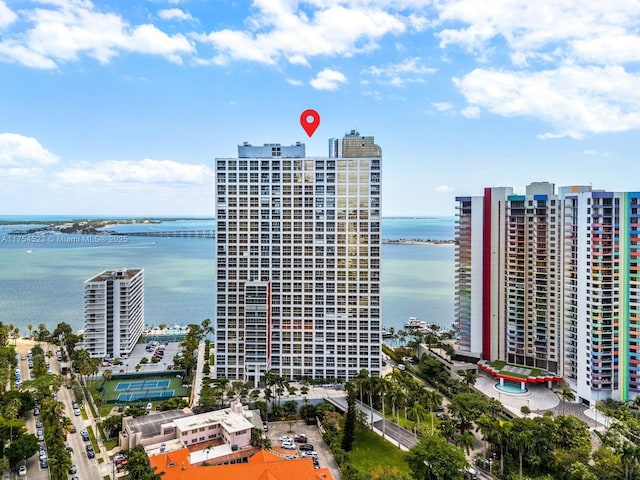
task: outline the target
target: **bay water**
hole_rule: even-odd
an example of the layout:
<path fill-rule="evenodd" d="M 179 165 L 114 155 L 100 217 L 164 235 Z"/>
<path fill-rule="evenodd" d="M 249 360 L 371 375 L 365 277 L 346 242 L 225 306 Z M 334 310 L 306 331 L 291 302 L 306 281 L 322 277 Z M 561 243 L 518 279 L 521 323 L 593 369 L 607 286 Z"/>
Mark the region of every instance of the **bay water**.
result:
<path fill-rule="evenodd" d="M 51 234 L 15 236 L 7 233 L 13 230 L 31 228 L 32 225 L 0 225 L 0 321 L 19 327 L 22 335 L 27 334 L 29 323 L 35 328 L 42 322 L 51 330 L 60 322 L 66 322 L 76 330 L 83 328 L 83 281 L 104 270 L 121 267 L 145 269 L 145 321 L 147 325 L 200 323 L 205 318 L 214 319 L 215 255 L 213 239 L 121 236 L 101 237 L 86 235 L 57 235 Z M 401 329 L 408 317 L 412 316 L 448 328 L 453 323 L 454 307 L 454 247 L 450 245 L 434 245 L 394 243 L 382 246 L 382 324 L 387 328 Z M 382 237 L 391 240 L 452 240 L 454 236 L 454 217 L 394 217 L 382 219 Z M 108 229 L 124 233 L 153 230 L 164 231 L 214 229 L 214 221 L 209 219 L 185 219 L 146 224 L 128 224 L 116 225 Z M 4 221 L 42 220 L 42 224 L 55 220 L 69 220 L 73 217 L 0 217 Z"/>

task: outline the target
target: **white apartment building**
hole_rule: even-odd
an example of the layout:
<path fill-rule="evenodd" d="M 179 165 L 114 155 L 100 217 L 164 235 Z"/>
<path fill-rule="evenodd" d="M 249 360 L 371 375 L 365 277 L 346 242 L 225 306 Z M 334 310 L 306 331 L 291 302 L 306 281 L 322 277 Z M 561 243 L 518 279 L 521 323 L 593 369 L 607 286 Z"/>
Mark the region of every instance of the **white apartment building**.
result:
<path fill-rule="evenodd" d="M 330 141 L 330 155 L 325 158 L 306 158 L 304 144 L 252 146 L 246 143 L 238 147 L 238 158 L 216 158 L 216 244 L 217 266 L 216 301 L 216 376 L 246 381 L 258 387 L 263 371 L 270 370 L 291 380 L 306 378 L 347 380 L 363 369 L 379 375 L 381 363 L 380 255 L 381 245 L 381 150 L 372 139 L 353 131 L 342 139 Z"/>
<path fill-rule="evenodd" d="M 120 268 L 115 270 L 106 270 L 84 282 L 84 348 L 90 353 L 91 357 L 102 358 L 127 358 L 136 344 L 142 333 L 144 325 L 144 270 Z"/>

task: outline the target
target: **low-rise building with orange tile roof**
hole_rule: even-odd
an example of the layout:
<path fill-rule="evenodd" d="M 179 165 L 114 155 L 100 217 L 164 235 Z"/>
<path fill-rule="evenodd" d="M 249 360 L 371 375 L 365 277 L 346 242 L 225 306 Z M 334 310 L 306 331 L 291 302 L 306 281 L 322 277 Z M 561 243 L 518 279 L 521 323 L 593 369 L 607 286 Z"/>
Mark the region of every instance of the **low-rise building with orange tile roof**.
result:
<path fill-rule="evenodd" d="M 150 457 L 151 466 L 156 473 L 162 473 L 162 480 L 209 480 L 213 478 L 219 480 L 334 480 L 329 468 L 314 468 L 312 458 L 285 459 L 269 452 L 262 450 L 249 458 L 247 462 L 231 464 L 208 466 L 196 466 L 192 467 L 189 461 L 192 452 L 185 448 L 180 450 L 164 453 Z"/>
<path fill-rule="evenodd" d="M 186 447 L 191 451 L 190 464 L 211 463 L 227 463 L 231 461 L 242 461 L 255 453 L 255 447 L 251 446 L 251 430 L 255 428 L 261 431 L 263 427 L 258 410 L 248 410 L 238 403 L 229 408 L 195 415 L 188 409 L 164 412 L 135 418 L 127 417 L 123 419 L 123 427 L 120 437 L 120 445 L 122 449 L 130 449 L 141 443 L 150 457 L 159 453 L 171 452 Z"/>

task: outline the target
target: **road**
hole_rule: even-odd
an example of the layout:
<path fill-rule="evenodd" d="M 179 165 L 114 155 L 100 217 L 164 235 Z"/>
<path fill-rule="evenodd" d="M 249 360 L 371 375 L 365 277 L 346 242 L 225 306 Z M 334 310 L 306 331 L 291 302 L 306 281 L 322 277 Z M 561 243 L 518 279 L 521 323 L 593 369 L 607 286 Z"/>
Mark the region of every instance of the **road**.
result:
<path fill-rule="evenodd" d="M 96 459 L 88 459 L 85 449 L 85 445 L 79 433 L 80 429 L 87 427 L 88 420 L 83 420 L 82 416 L 75 416 L 73 412 L 72 403 L 74 399 L 73 390 L 63 387 L 57 392 L 58 400 L 64 404 L 66 416 L 70 418 L 76 428 L 77 432 L 68 434 L 68 443 L 74 451 L 71 455 L 72 463 L 76 465 L 78 478 L 101 478 L 100 470 Z M 40 468 L 39 456 L 37 452 L 35 455 L 27 459 L 27 475 L 26 480 L 49 480 L 49 468 Z M 30 379 L 30 371 L 28 367 L 28 360 L 21 360 L 36 342 L 19 340 L 15 348 L 20 356 L 19 364 L 23 381 Z M 60 374 L 60 366 L 55 355 L 56 346 L 42 343 L 46 358 L 47 349 L 54 353 L 50 360 L 51 369 L 55 374 Z M 37 419 L 33 414 L 33 410 L 25 414 L 26 428 L 29 433 L 36 433 L 35 423 Z"/>

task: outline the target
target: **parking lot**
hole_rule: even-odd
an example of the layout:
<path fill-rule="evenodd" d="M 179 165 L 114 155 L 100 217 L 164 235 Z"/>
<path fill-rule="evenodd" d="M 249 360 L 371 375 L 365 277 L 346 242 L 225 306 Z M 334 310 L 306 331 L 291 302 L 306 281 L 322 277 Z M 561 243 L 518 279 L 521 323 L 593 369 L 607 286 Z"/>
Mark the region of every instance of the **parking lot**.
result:
<path fill-rule="evenodd" d="M 339 469 L 328 447 L 322 438 L 322 435 L 318 427 L 314 425 L 308 425 L 303 421 L 297 421 L 290 430 L 289 422 L 269 422 L 269 430 L 266 435 L 271 441 L 273 450 L 284 455 L 291 455 L 300 456 L 299 450 L 288 450 L 280 447 L 280 436 L 286 436 L 293 437 L 297 434 L 304 434 L 307 438 L 307 443 L 312 444 L 318 455 L 319 466 L 323 468 L 329 468 L 335 480 L 341 480 Z M 296 443 L 296 447 L 299 447 L 300 443 Z"/>

